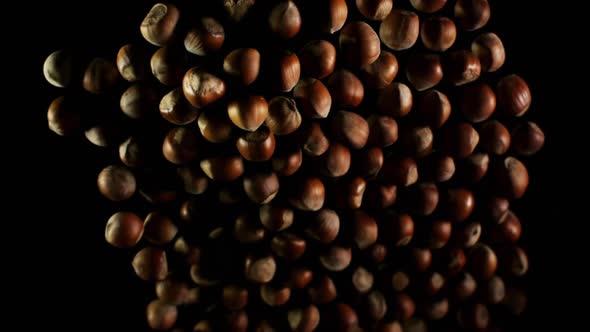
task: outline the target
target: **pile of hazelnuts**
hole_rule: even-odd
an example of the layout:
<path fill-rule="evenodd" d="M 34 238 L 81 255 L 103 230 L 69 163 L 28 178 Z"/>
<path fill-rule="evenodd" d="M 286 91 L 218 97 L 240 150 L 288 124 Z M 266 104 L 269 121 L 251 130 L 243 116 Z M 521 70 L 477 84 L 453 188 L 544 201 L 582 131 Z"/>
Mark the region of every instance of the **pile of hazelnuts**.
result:
<path fill-rule="evenodd" d="M 527 306 L 522 277 L 528 272 L 528 256 L 518 244 L 523 226 L 509 205 L 524 195 L 530 180 L 524 161 L 541 149 L 545 137 L 538 125 L 527 120 L 532 95 L 523 77 L 502 71 L 506 52 L 499 36 L 485 30 L 492 11 L 488 0 L 275 0 L 218 0 L 196 11 L 189 2 L 153 4 L 139 27 L 137 42 L 121 47 L 114 59 L 85 59 L 70 49 L 49 54 L 43 69 L 48 82 L 66 90 L 48 106 L 48 127 L 62 137 L 83 133 L 90 143 L 110 151 L 117 160 L 98 174 L 98 191 L 118 209 L 106 222 L 105 238 L 112 246 L 136 251 L 131 265 L 139 278 L 155 284 L 155 299 L 147 305 L 147 323 L 155 330 L 192 331 L 421 331 L 503 331 Z"/>

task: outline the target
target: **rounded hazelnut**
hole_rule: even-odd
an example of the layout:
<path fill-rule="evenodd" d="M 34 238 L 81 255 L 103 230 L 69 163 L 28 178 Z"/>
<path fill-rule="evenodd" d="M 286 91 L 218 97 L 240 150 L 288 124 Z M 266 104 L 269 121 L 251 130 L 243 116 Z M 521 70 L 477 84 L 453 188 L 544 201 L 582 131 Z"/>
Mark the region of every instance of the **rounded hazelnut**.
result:
<path fill-rule="evenodd" d="M 454 22 L 450 19 L 446 17 L 432 16 L 423 21 L 420 34 L 422 42 L 427 49 L 443 52 L 450 48 L 455 42 L 457 35 L 457 30 Z"/>
<path fill-rule="evenodd" d="M 489 20 L 491 12 L 490 6 L 488 0 L 457 0 L 454 9 L 454 15 L 460 27 L 469 31 L 478 29 L 486 25 Z"/>
<path fill-rule="evenodd" d="M 122 95 L 120 99 L 120 108 L 124 114 L 133 119 L 142 119 L 151 116 L 153 110 L 157 104 L 158 100 L 158 95 L 154 88 L 149 85 L 141 84 L 136 84 L 130 86 Z"/>
<path fill-rule="evenodd" d="M 428 13 L 433 13 L 440 10 L 446 5 L 447 1 L 448 0 L 410 0 L 411 5 L 416 9 L 423 12 Z"/>
<path fill-rule="evenodd" d="M 157 46 L 164 46 L 174 37 L 174 33 L 179 19 L 180 13 L 176 6 L 170 4 L 156 3 L 150 10 L 142 22 L 140 28 L 142 36 L 150 43 Z"/>
<path fill-rule="evenodd" d="M 281 147 L 274 153 L 271 161 L 271 165 L 273 170 L 277 175 L 282 176 L 290 176 L 294 174 L 300 168 L 302 164 L 303 158 L 302 150 L 298 147 L 294 145 L 291 145 L 287 147 Z"/>
<path fill-rule="evenodd" d="M 479 134 L 481 138 L 481 148 L 486 152 L 497 155 L 501 155 L 507 152 L 511 144 L 512 139 L 510 134 L 507 128 L 503 124 L 496 120 L 491 120 L 485 122 L 480 128 Z"/>
<path fill-rule="evenodd" d="M 401 185 L 405 187 L 409 186 L 417 182 L 419 175 L 417 165 L 414 159 L 407 157 L 406 158 L 396 159 L 391 158 L 385 160 L 383 166 L 381 170 L 380 175 L 383 181 L 387 183 L 391 183 Z"/>
<path fill-rule="evenodd" d="M 364 88 L 362 82 L 351 72 L 345 69 L 341 69 L 332 74 L 328 81 L 327 86 L 335 106 L 345 108 L 353 108 L 358 106 L 362 102 L 364 95 Z"/>
<path fill-rule="evenodd" d="M 316 306 L 312 305 L 306 306 L 308 307 L 297 309 L 292 309 L 288 311 L 287 316 L 288 322 L 290 327 L 292 331 L 299 332 L 311 332 L 315 330 L 319 324 L 320 320 L 320 313 Z"/>
<path fill-rule="evenodd" d="M 245 274 L 247 279 L 252 282 L 262 284 L 270 282 L 273 278 L 275 274 L 276 270 L 276 262 L 272 256 L 268 256 L 255 259 L 257 258 L 247 257 L 245 264 Z"/>
<path fill-rule="evenodd" d="M 177 87 L 164 96 L 159 103 L 159 108 L 161 116 L 172 124 L 179 125 L 184 125 L 194 122 L 199 116 L 199 111 L 190 104 L 184 95 L 181 87 Z"/>
<path fill-rule="evenodd" d="M 318 79 L 324 78 L 330 75 L 334 70 L 336 62 L 336 49 L 330 42 L 323 40 L 315 40 L 305 44 L 305 45 L 298 54 L 301 66 L 302 73 L 306 76 Z"/>
<path fill-rule="evenodd" d="M 510 75 L 501 79 L 498 84 L 496 90 L 498 101 L 498 105 L 503 113 L 506 115 L 519 117 L 526 113 L 530 106 L 531 102 L 531 93 L 527 83 L 520 76 L 514 75 Z"/>
<path fill-rule="evenodd" d="M 530 156 L 540 151 L 544 144 L 545 138 L 545 134 L 537 124 L 532 122 L 527 122 L 523 124 L 516 127 L 511 133 L 511 139 L 514 143 L 513 146 L 516 152 L 522 155 L 526 156 Z"/>
<path fill-rule="evenodd" d="M 275 173 L 272 172 L 268 173 L 258 173 L 244 177 L 243 182 L 244 190 L 249 199 L 256 204 L 266 204 L 275 198 L 279 190 L 279 180 Z"/>
<path fill-rule="evenodd" d="M 313 214 L 310 225 L 307 228 L 305 232 L 311 238 L 324 244 L 328 244 L 334 241 L 338 235 L 340 228 L 340 220 L 338 215 L 335 211 L 328 209 L 320 209 L 317 213 Z"/>
<path fill-rule="evenodd" d="M 320 27 L 322 31 L 331 34 L 333 34 L 341 29 L 344 25 L 347 19 L 348 15 L 348 7 L 345 0 L 326 0 L 328 1 L 321 2 L 318 7 L 314 8 L 314 11 L 317 10 L 320 23 Z"/>
<path fill-rule="evenodd" d="M 119 248 L 130 248 L 136 245 L 140 241 L 144 231 L 143 221 L 135 214 L 130 212 L 117 212 L 110 217 L 105 228 L 105 238 L 108 243 Z"/>
<path fill-rule="evenodd" d="M 406 76 L 408 80 L 416 90 L 423 91 L 431 88 L 437 85 L 443 79 L 443 70 L 440 58 L 437 54 L 417 54 L 410 58 L 406 66 Z"/>
<path fill-rule="evenodd" d="M 242 309 L 247 305 L 248 301 L 248 290 L 239 286 L 230 284 L 223 287 L 222 294 L 222 301 L 225 307 L 230 310 L 238 310 Z"/>
<path fill-rule="evenodd" d="M 329 147 L 327 151 L 321 156 L 320 164 L 322 174 L 329 177 L 340 177 L 346 174 L 350 168 L 351 162 L 351 154 L 349 149 L 345 146 L 341 144 L 337 143 L 332 143 Z"/>
<path fill-rule="evenodd" d="M 223 68 L 226 73 L 239 79 L 240 83 L 246 86 L 252 84 L 258 77 L 260 70 L 260 54 L 256 49 L 250 48 L 242 48 L 231 51 L 225 58 L 223 64 Z"/>
<path fill-rule="evenodd" d="M 48 128 L 55 133 L 61 136 L 70 136 L 77 132 L 81 129 L 81 117 L 79 111 L 75 109 L 75 105 L 72 104 L 71 100 L 62 96 L 55 99 L 49 106 L 47 114 Z"/>
<path fill-rule="evenodd" d="M 117 54 L 116 63 L 119 72 L 124 79 L 130 82 L 134 82 L 143 80 L 146 78 L 148 71 L 148 61 L 147 56 L 144 51 L 141 50 L 136 46 L 132 44 L 127 44 L 120 48 Z"/>
<path fill-rule="evenodd" d="M 504 46 L 500 38 L 494 33 L 489 32 L 480 35 L 471 43 L 471 50 L 480 60 L 482 70 L 488 72 L 495 72 L 504 64 L 506 56 Z"/>
<path fill-rule="evenodd" d="M 330 144 L 320 125 L 317 121 L 313 121 L 305 128 L 301 132 L 301 144 L 303 152 L 309 155 L 314 156 L 319 156 L 325 153 L 328 149 Z"/>
<path fill-rule="evenodd" d="M 472 52 L 465 50 L 460 50 L 458 51 L 454 51 L 447 55 L 445 59 L 445 65 L 444 70 L 447 81 L 456 86 L 460 86 L 477 80 L 481 74 L 481 66 L 479 58 Z"/>
<path fill-rule="evenodd" d="M 445 211 L 445 215 L 452 221 L 461 222 L 465 220 L 470 216 L 473 211 L 475 204 L 475 200 L 474 196 L 472 192 L 466 189 L 462 188 L 448 189 L 443 197 L 441 207 L 444 207 Z"/>
<path fill-rule="evenodd" d="M 288 0 L 286 1 L 281 1 L 272 8 L 268 20 L 271 31 L 283 39 L 289 39 L 294 37 L 300 30 L 302 22 L 301 16 L 296 4 L 292 1 Z"/>
<path fill-rule="evenodd" d="M 378 226 L 376 220 L 367 214 L 361 211 L 354 211 L 353 217 L 354 219 L 354 224 L 353 239 L 358 248 L 362 250 L 366 249 L 377 241 L 378 235 Z"/>
<path fill-rule="evenodd" d="M 136 179 L 132 172 L 125 167 L 116 165 L 111 165 L 103 169 L 99 174 L 97 180 L 97 185 L 101 194 L 109 200 L 117 202 L 129 199 L 136 191 Z"/>
<path fill-rule="evenodd" d="M 151 57 L 150 62 L 151 71 L 154 77 L 161 83 L 168 86 L 175 86 L 181 83 L 184 74 L 186 69 L 185 66 L 187 60 L 185 54 L 178 49 L 171 47 L 164 47 L 157 50 Z"/>
<path fill-rule="evenodd" d="M 360 67 L 364 75 L 365 82 L 369 88 L 378 89 L 382 89 L 391 84 L 391 83 L 397 75 L 399 69 L 399 65 L 396 57 L 390 52 L 382 50 L 378 58 L 373 63 Z"/>
<path fill-rule="evenodd" d="M 529 184 L 529 175 L 526 166 L 519 160 L 513 157 L 507 157 L 502 162 L 495 165 L 495 177 L 497 189 L 501 194 L 508 198 L 517 199 L 523 196 Z"/>
<path fill-rule="evenodd" d="M 43 67 L 43 73 L 46 80 L 52 85 L 56 87 L 63 88 L 69 86 L 73 79 L 74 71 L 73 55 L 69 51 L 63 50 L 58 50 L 49 55 L 44 62 Z"/>
<path fill-rule="evenodd" d="M 264 122 L 268 115 L 268 104 L 263 96 L 248 96 L 237 101 L 230 102 L 227 107 L 227 112 L 232 123 L 241 129 L 252 132 L 257 130 Z"/>
<path fill-rule="evenodd" d="M 233 137 L 234 127 L 233 123 L 231 122 L 227 113 L 219 110 L 220 109 L 204 109 L 200 114 L 198 118 L 197 123 L 200 132 L 204 139 L 212 143 L 221 143 L 226 142 Z"/>
<path fill-rule="evenodd" d="M 177 164 L 184 164 L 196 160 L 198 153 L 198 137 L 195 131 L 185 127 L 176 127 L 169 131 L 164 140 L 162 147 L 162 152 L 165 158 L 172 163 Z"/>
<path fill-rule="evenodd" d="M 213 53 L 221 48 L 225 40 L 225 32 L 223 26 L 214 18 L 205 16 L 201 18 L 196 27 L 188 31 L 183 43 L 186 50 L 191 53 L 196 55 L 203 56 Z"/>
<path fill-rule="evenodd" d="M 272 132 L 268 128 L 264 126 L 253 132 L 247 132 L 240 136 L 237 141 L 236 146 L 241 155 L 247 160 L 252 161 L 265 161 L 271 158 L 275 150 L 275 138 Z"/>
<path fill-rule="evenodd" d="M 411 111 L 413 104 L 413 97 L 410 88 L 405 84 L 397 82 L 394 82 L 379 92 L 377 103 L 377 108 L 380 113 L 395 117 L 402 117 L 407 115 Z"/>
<path fill-rule="evenodd" d="M 361 116 L 355 113 L 346 111 L 339 111 L 331 118 L 331 129 L 334 139 L 342 142 L 354 149 L 359 149 L 365 146 L 368 140 L 369 134 L 369 126 L 366 120 Z"/>
<path fill-rule="evenodd" d="M 290 297 L 291 293 L 291 289 L 287 287 L 283 286 L 275 286 L 267 284 L 260 285 L 260 296 L 264 302 L 270 306 L 275 307 L 281 306 L 287 303 Z"/>
<path fill-rule="evenodd" d="M 442 151 L 455 158 L 466 158 L 472 154 L 479 142 L 479 134 L 469 123 L 460 123 L 458 124 L 444 127 L 442 133 L 441 137 Z"/>
<path fill-rule="evenodd" d="M 153 247 L 146 247 L 139 251 L 133 258 L 132 265 L 136 274 L 142 279 L 146 281 L 158 281 L 166 279 L 168 272 L 168 265 L 166 253 L 164 250 Z"/>
<path fill-rule="evenodd" d="M 449 118 L 451 114 L 451 105 L 447 96 L 441 92 L 436 90 L 429 90 L 419 95 L 416 111 L 417 115 L 421 121 L 435 128 L 439 128 L 443 126 Z"/>
<path fill-rule="evenodd" d="M 373 286 L 374 280 L 374 276 L 371 272 L 366 269 L 362 267 L 357 267 L 354 271 L 352 275 L 352 283 L 356 290 L 361 293 L 368 293 Z"/>
<path fill-rule="evenodd" d="M 344 59 L 353 66 L 361 67 L 375 62 L 379 56 L 381 50 L 379 37 L 370 25 L 364 22 L 355 21 L 347 24 L 342 30 L 339 37 L 339 43 Z"/>
<path fill-rule="evenodd" d="M 244 171 L 244 166 L 242 158 L 238 156 L 217 156 L 204 159 L 200 162 L 200 166 L 204 173 L 211 179 L 217 181 L 230 182 L 240 177 Z"/>
<path fill-rule="evenodd" d="M 384 44 L 391 49 L 397 51 L 404 50 L 412 47 L 418 39 L 420 27 L 419 18 L 417 14 L 411 11 L 393 9 L 387 17 L 381 22 L 379 32 L 379 37 Z"/>
<path fill-rule="evenodd" d="M 319 80 L 313 78 L 301 79 L 294 88 L 293 95 L 298 105 L 306 116 L 312 118 L 326 118 L 329 114 L 332 103 L 332 98 L 326 86 Z"/>
<path fill-rule="evenodd" d="M 208 178 L 206 176 L 200 168 L 192 167 L 178 167 L 177 172 L 178 176 L 182 182 L 185 192 L 195 195 L 199 195 L 205 192 L 209 184 Z"/>
<path fill-rule="evenodd" d="M 330 271 L 336 272 L 341 271 L 345 269 L 349 266 L 352 259 L 352 253 L 350 248 L 345 248 L 336 246 L 332 246 L 322 255 L 320 255 L 320 262 L 324 268 Z"/>
<path fill-rule="evenodd" d="M 294 211 L 290 208 L 281 206 L 271 205 L 262 205 L 259 210 L 259 217 L 261 222 L 263 226 L 272 231 L 278 232 L 284 230 L 288 228 L 293 224 L 294 218 Z"/>
<path fill-rule="evenodd" d="M 494 274 L 498 266 L 498 260 L 496 255 L 492 249 L 488 246 L 484 244 L 477 244 L 469 251 L 468 257 L 467 266 L 469 270 L 476 278 L 480 279 L 489 280 Z"/>
<path fill-rule="evenodd" d="M 398 126 L 396 121 L 391 117 L 383 115 L 371 115 L 367 120 L 369 127 L 369 132 L 368 143 L 375 146 L 384 147 L 390 146 L 396 142 L 398 138 Z"/>
<path fill-rule="evenodd" d="M 429 227 L 429 244 L 432 249 L 439 249 L 443 247 L 447 244 L 451 237 L 452 231 L 452 226 L 451 222 L 443 220 L 435 220 Z"/>
<path fill-rule="evenodd" d="M 272 67 L 270 71 L 272 75 L 270 82 L 272 84 L 271 89 L 283 92 L 290 92 L 300 80 L 301 67 L 299 59 L 295 53 L 284 51 L 271 62 Z"/>
<path fill-rule="evenodd" d="M 211 104 L 221 98 L 225 94 L 226 88 L 225 83 L 217 77 L 207 72 L 201 70 L 195 67 L 193 67 L 186 72 L 182 81 L 182 86 L 185 97 L 195 108 L 202 108 Z"/>
<path fill-rule="evenodd" d="M 144 237 L 150 242 L 156 245 L 164 245 L 172 241 L 176 236 L 178 232 L 178 227 L 174 223 L 171 218 L 159 212 L 150 212 L 146 217 L 144 223 Z"/>
<path fill-rule="evenodd" d="M 393 0 L 356 0 L 356 5 L 360 13 L 366 18 L 370 20 L 383 20 L 391 11 L 393 7 Z"/>
<path fill-rule="evenodd" d="M 289 201 L 295 208 L 306 211 L 317 211 L 321 209 L 324 203 L 325 197 L 325 188 L 321 180 L 315 177 L 310 177 L 294 181 L 295 186 L 289 193 Z"/>
<path fill-rule="evenodd" d="M 271 99 L 268 104 L 268 116 L 265 121 L 266 124 L 272 133 L 279 135 L 288 135 L 298 129 L 302 121 L 301 115 L 298 110 L 294 99 L 282 96 L 278 96 Z"/>
<path fill-rule="evenodd" d="M 82 83 L 85 90 L 92 93 L 97 94 L 103 93 L 113 87 L 117 82 L 119 75 L 118 71 L 114 64 L 113 64 L 107 60 L 100 58 L 94 58 L 87 67 L 83 77 L 83 81 Z"/>
<path fill-rule="evenodd" d="M 178 316 L 178 312 L 176 306 L 166 303 L 161 300 L 154 300 L 149 303 L 146 310 L 147 314 L 147 322 L 151 329 L 156 330 L 168 330 L 172 328 L 175 324 Z"/>
<path fill-rule="evenodd" d="M 274 237 L 271 242 L 271 249 L 274 254 L 284 259 L 289 260 L 296 260 L 304 254 L 306 248 L 306 244 L 305 240 L 292 233 L 282 232 Z"/>

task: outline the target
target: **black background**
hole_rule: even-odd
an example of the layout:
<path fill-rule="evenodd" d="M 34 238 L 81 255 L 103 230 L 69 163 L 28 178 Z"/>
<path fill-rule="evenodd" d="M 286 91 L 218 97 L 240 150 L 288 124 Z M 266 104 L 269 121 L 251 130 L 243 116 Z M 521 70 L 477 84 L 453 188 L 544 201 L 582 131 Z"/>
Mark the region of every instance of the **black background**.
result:
<path fill-rule="evenodd" d="M 23 254 L 15 262 L 15 269 L 23 273 L 16 278 L 28 281 L 18 301 L 19 306 L 32 314 L 31 319 L 20 321 L 24 327 L 40 322 L 47 328 L 58 328 L 65 331 L 87 329 L 113 331 L 138 331 L 146 329 L 145 306 L 153 294 L 152 287 L 139 281 L 134 275 L 130 264 L 132 252 L 112 249 L 104 241 L 104 225 L 109 215 L 116 210 L 100 197 L 96 189 L 96 174 L 112 159 L 107 152 L 88 143 L 83 137 L 61 138 L 47 130 L 46 117 L 47 106 L 61 92 L 44 81 L 41 68 L 45 57 L 55 50 L 74 45 L 94 55 L 113 59 L 121 45 L 139 38 L 139 24 L 152 2 L 125 5 L 106 2 L 52 1 L 34 5 L 38 18 L 32 23 L 33 33 L 25 33 L 20 38 L 28 54 L 33 56 L 24 69 L 27 73 L 26 89 L 35 93 L 20 99 L 19 120 L 14 126 L 27 124 L 26 133 L 12 138 L 23 145 L 17 158 L 19 168 L 23 173 L 12 179 L 23 184 L 12 191 L 20 218 L 10 221 L 24 227 L 11 240 L 18 240 L 15 251 Z M 532 266 L 527 281 L 530 287 L 530 307 L 522 324 L 528 326 L 539 323 L 549 326 L 564 319 L 556 313 L 562 306 L 554 302 L 556 294 L 564 292 L 561 277 L 569 272 L 570 259 L 556 249 L 569 236 L 573 227 L 563 213 L 564 203 L 573 204 L 564 183 L 574 181 L 563 166 L 572 162 L 564 148 L 568 130 L 565 121 L 578 107 L 562 94 L 568 86 L 561 72 L 579 69 L 560 60 L 559 32 L 555 30 L 557 10 L 553 7 L 540 5 L 538 1 L 521 0 L 517 1 L 492 1 L 492 19 L 486 30 L 496 31 L 501 37 L 507 50 L 506 71 L 518 73 L 529 82 L 533 95 L 533 105 L 527 116 L 539 123 L 546 133 L 547 142 L 543 152 L 527 161 L 532 179 L 527 196 L 515 206 L 523 222 L 524 234 L 523 244 L 530 254 Z"/>

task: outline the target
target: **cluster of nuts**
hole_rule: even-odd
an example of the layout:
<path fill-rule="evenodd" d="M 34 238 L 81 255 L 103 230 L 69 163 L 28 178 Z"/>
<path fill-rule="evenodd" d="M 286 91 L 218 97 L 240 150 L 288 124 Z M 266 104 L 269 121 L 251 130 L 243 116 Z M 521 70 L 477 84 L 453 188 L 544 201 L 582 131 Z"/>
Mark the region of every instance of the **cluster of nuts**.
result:
<path fill-rule="evenodd" d="M 194 331 L 352 331 L 503 330 L 506 316 L 521 314 L 527 299 L 517 280 L 528 271 L 528 256 L 518 244 L 522 225 L 509 203 L 524 196 L 530 179 L 522 159 L 537 153 L 544 144 L 544 133 L 535 123 L 525 120 L 532 98 L 526 81 L 516 75 L 488 75 L 501 69 L 506 59 L 503 43 L 495 33 L 476 31 L 487 25 L 491 12 L 488 0 L 299 0 L 225 0 L 211 3 L 212 11 L 190 11 L 190 3 L 155 3 L 139 27 L 145 42 L 121 46 L 115 61 L 101 58 L 85 61 L 68 49 L 51 53 L 42 68 L 48 82 L 67 91 L 48 106 L 48 125 L 53 132 L 65 136 L 81 133 L 93 144 L 118 154 L 120 161 L 101 170 L 97 182 L 99 193 L 116 204 L 129 199 L 152 211 L 145 215 L 125 209 L 115 213 L 106 221 L 105 240 L 113 246 L 137 251 L 131 265 L 140 279 L 155 283 L 156 298 L 147 307 L 147 323 L 155 330 Z"/>

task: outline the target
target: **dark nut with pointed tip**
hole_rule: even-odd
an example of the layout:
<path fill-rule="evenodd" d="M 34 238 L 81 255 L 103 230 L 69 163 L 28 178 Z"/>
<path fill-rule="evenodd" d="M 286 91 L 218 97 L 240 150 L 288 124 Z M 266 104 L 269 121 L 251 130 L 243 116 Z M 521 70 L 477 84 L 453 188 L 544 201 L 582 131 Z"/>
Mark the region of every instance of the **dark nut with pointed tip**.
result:
<path fill-rule="evenodd" d="M 327 151 L 321 156 L 319 161 L 320 169 L 321 173 L 326 176 L 331 177 L 340 177 L 345 175 L 349 171 L 351 164 L 351 153 L 349 149 L 345 146 L 339 143 L 334 143 L 329 146 Z"/>
<path fill-rule="evenodd" d="M 431 88 L 437 85 L 443 79 L 443 70 L 440 56 L 436 54 L 418 54 L 409 58 L 406 67 L 406 76 L 408 80 L 416 90 L 423 91 Z"/>
<path fill-rule="evenodd" d="M 393 9 L 390 13 L 381 23 L 379 30 L 379 36 L 382 42 L 388 47 L 393 50 L 398 51 L 407 49 L 413 46 L 417 40 L 419 35 L 420 25 L 419 18 L 417 14 L 411 11 Z"/>
<path fill-rule="evenodd" d="M 99 190 L 102 195 L 112 201 L 118 202 L 129 199 L 136 191 L 136 179 L 132 172 L 125 167 L 116 165 L 112 165 L 103 169 L 99 174 L 97 180 L 97 185 Z"/>
<path fill-rule="evenodd" d="M 172 241 L 176 236 L 178 232 L 178 227 L 174 223 L 171 218 L 159 212 L 150 212 L 146 217 L 144 223 L 144 237 L 150 242 L 156 245 L 164 245 Z"/>
<path fill-rule="evenodd" d="M 531 93 L 527 83 L 519 75 L 509 75 L 502 78 L 497 85 L 496 92 L 498 100 L 499 109 L 505 114 L 503 115 L 520 117 L 528 111 L 531 103 Z"/>
<path fill-rule="evenodd" d="M 300 139 L 303 152 L 308 155 L 315 156 L 320 156 L 326 152 L 329 148 L 330 144 L 320 125 L 318 121 L 313 121 L 305 128 L 300 131 L 301 135 Z"/>
<path fill-rule="evenodd" d="M 164 96 L 161 100 L 159 106 L 160 113 L 162 117 L 171 123 L 177 125 L 184 125 L 194 122 L 199 116 L 199 111 L 190 104 L 184 95 L 181 87 L 177 87 Z"/>
<path fill-rule="evenodd" d="M 275 307 L 281 306 L 285 304 L 289 301 L 291 293 L 291 289 L 289 287 L 266 284 L 260 285 L 260 296 L 264 302 L 270 306 Z"/>
<path fill-rule="evenodd" d="M 448 243 L 451 238 L 452 232 L 452 223 L 448 221 L 442 220 L 435 220 L 429 227 L 429 244 L 432 249 L 439 249 L 443 247 Z"/>
<path fill-rule="evenodd" d="M 271 162 L 272 168 L 275 173 L 280 176 L 290 176 L 294 174 L 301 167 L 303 159 L 303 154 L 301 149 L 294 145 L 283 147 L 279 146 L 276 153 L 273 156 Z"/>
<path fill-rule="evenodd" d="M 270 63 L 269 73 L 270 73 L 269 81 L 271 90 L 283 92 L 288 92 L 292 90 L 299 81 L 301 72 L 301 65 L 298 56 L 294 53 L 283 51 L 276 56 Z"/>
<path fill-rule="evenodd" d="M 269 230 L 278 232 L 286 229 L 292 225 L 294 218 L 294 214 L 293 210 L 287 207 L 278 206 L 272 205 L 262 205 L 259 210 L 259 217 L 262 224 Z"/>
<path fill-rule="evenodd" d="M 248 214 L 241 214 L 236 218 L 233 229 L 233 234 L 234 238 L 242 244 L 247 244 L 256 243 L 260 241 L 264 238 L 266 232 L 252 215 Z"/>
<path fill-rule="evenodd" d="M 374 244 L 378 238 L 378 225 L 375 219 L 369 215 L 364 212 L 358 210 L 353 213 L 354 222 L 353 241 L 355 242 L 359 249 L 363 250 Z"/>
<path fill-rule="evenodd" d="M 352 253 L 350 248 L 339 247 L 337 246 L 331 246 L 324 254 L 320 255 L 320 262 L 324 268 L 330 271 L 336 272 L 341 271 L 345 269 L 350 265 L 352 258 Z"/>
<path fill-rule="evenodd" d="M 120 99 L 120 107 L 123 113 L 133 119 L 140 119 L 147 118 L 153 115 L 153 110 L 157 104 L 159 96 L 155 89 L 151 85 L 143 84 L 137 84 L 137 83 L 130 86 L 122 95 Z M 182 92 L 180 90 L 180 96 L 182 96 Z M 196 115 L 194 119 L 196 119 Z"/>
<path fill-rule="evenodd" d="M 209 183 L 208 177 L 204 173 L 200 168 L 196 167 L 178 167 L 177 172 L 178 176 L 181 181 L 185 191 L 186 192 L 193 195 L 199 195 L 203 193 L 207 190 Z"/>
<path fill-rule="evenodd" d="M 144 226 L 143 222 L 136 214 L 129 212 L 117 212 L 110 217 L 105 228 L 105 238 L 108 243 L 118 248 L 130 248 L 136 245 L 140 241 L 144 231 Z"/>

